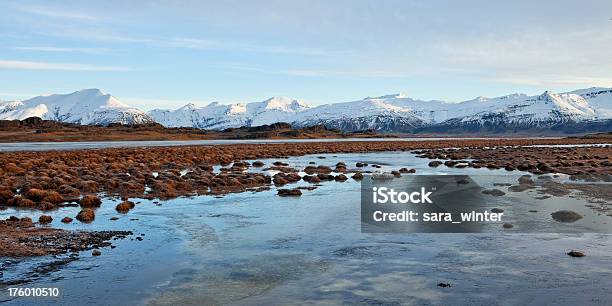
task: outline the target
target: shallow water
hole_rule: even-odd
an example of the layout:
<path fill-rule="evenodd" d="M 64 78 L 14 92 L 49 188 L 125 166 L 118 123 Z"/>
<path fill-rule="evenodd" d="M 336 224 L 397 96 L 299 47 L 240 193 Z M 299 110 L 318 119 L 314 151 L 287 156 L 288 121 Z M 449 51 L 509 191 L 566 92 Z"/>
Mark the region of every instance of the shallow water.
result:
<path fill-rule="evenodd" d="M 351 180 L 343 183 L 328 182 L 298 198 L 280 198 L 274 189 L 257 193 L 230 194 L 220 198 L 207 196 L 163 201 L 159 207 L 151 201 L 142 200 L 127 216 L 114 212 L 115 203 L 108 198 L 97 212 L 96 221 L 89 225 L 76 222 L 67 226 L 57 221 L 66 215 L 75 216 L 78 208 L 65 208 L 52 212 L 54 226 L 73 229 L 92 229 L 132 230 L 136 234 L 130 238 L 112 242 L 117 248 L 101 248 L 102 256 L 92 257 L 88 251 L 55 271 L 38 271 L 36 276 L 23 274 L 34 266 L 59 259 L 49 257 L 4 264 L 2 282 L 27 278 L 32 282 L 21 286 L 59 286 L 63 292 L 63 298 L 57 301 L 65 305 L 81 305 L 85 303 L 174 305 L 183 304 L 327 304 L 350 303 L 379 304 L 518 304 L 568 304 L 605 303 L 612 299 L 612 239 L 606 234 L 509 234 L 496 225 L 487 234 L 364 234 L 360 232 L 360 184 Z M 417 169 L 417 174 L 443 174 L 498 175 L 490 184 L 504 178 L 516 180 L 504 170 L 437 168 L 426 167 L 429 160 L 417 158 L 406 152 L 303 156 L 282 160 L 301 169 L 311 161 L 330 166 L 341 160 L 351 167 L 359 160 L 382 165 L 382 171 L 405 167 Z M 521 215 L 551 226 L 549 232 L 562 230 L 564 226 L 550 222 L 550 213 L 565 205 L 586 215 L 576 226 L 607 228 L 610 217 L 598 215 L 585 207 L 586 200 L 567 201 L 556 197 L 544 200 L 524 200 L 538 195 L 533 191 L 510 194 L 492 200 L 492 207 L 503 207 L 516 218 L 516 229 L 521 229 Z M 40 213 L 10 210 L 0 211 L 1 219 L 12 215 L 25 215 L 37 217 Z M 583 258 L 572 258 L 564 254 L 573 249 L 584 251 L 588 255 Z M 54 300 L 28 300 L 28 303 L 45 304 Z M 450 283 L 452 287 L 442 288 L 437 286 L 439 282 Z M 11 300 L 8 305 L 22 304 L 23 300 Z M 134 240 L 139 234 L 145 234 L 142 241 Z M 109 221 L 111 216 L 120 216 L 118 221 Z M 7 298 L 2 291 L 0 301 Z M 527 212 L 535 207 L 537 213 Z"/>

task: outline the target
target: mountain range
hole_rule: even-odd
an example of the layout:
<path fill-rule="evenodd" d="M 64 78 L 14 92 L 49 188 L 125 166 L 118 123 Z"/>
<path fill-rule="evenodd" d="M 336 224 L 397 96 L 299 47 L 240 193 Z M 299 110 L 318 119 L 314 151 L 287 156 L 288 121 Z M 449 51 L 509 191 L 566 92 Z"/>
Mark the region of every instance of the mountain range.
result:
<path fill-rule="evenodd" d="M 247 126 L 256 126 L 286 121 L 296 127 L 303 127 L 322 124 L 329 128 L 335 128 L 345 131 L 374 130 L 381 132 L 398 132 L 473 133 L 478 132 L 511 133 L 535 131 L 557 131 L 569 133 L 608 131 L 612 129 L 612 88 L 600 88 L 594 87 L 563 93 L 545 92 L 539 95 L 514 94 L 493 98 L 479 97 L 475 99 L 456 103 L 435 100 L 427 101 L 413 99 L 400 94 L 366 98 L 361 100 L 312 106 L 302 101 L 283 97 L 273 97 L 261 102 L 224 104 L 215 102 L 199 107 L 191 103 L 174 110 L 160 109 L 145 112 L 121 102 L 116 98 L 97 89 L 88 89 L 66 94 L 39 96 L 28 100 L 0 102 L 0 120 L 20 120 L 31 117 L 81 124 L 106 125 L 110 123 L 135 124 L 156 122 L 168 127 L 191 127 L 217 130 Z"/>
<path fill-rule="evenodd" d="M 148 114 L 136 108 L 131 107 L 121 102 L 113 96 L 103 93 L 97 89 L 87 89 L 67 94 L 56 94 L 43 96 L 39 96 L 23 101 L 16 101 L 0 102 L 0 120 L 22 120 L 31 117 L 39 117 L 46 120 L 50 120 L 87 125 L 107 125 L 111 123 L 134 124 L 145 123 L 154 121 Z"/>

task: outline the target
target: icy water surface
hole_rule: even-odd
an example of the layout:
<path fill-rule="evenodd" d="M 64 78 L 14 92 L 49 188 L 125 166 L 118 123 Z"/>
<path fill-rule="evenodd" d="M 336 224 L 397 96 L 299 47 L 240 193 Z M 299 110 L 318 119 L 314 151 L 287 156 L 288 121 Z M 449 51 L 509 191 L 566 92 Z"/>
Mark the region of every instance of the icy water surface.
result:
<path fill-rule="evenodd" d="M 114 304 L 186 305 L 227 304 L 251 305 L 260 304 L 333 304 L 348 303 L 384 305 L 409 304 L 562 304 L 608 303 L 612 298 L 612 239 L 605 234 L 509 234 L 500 227 L 492 228 L 489 234 L 361 234 L 360 229 L 360 184 L 351 180 L 343 183 L 328 182 L 298 198 L 277 197 L 275 188 L 265 192 L 232 194 L 219 198 L 209 196 L 160 202 L 161 206 L 143 200 L 128 215 L 120 215 L 114 211 L 115 202 L 107 199 L 97 213 L 96 221 L 88 225 L 77 222 L 67 225 L 54 221 L 53 226 L 75 229 L 92 229 L 133 230 L 135 236 L 112 243 L 118 247 L 101 249 L 102 256 L 92 257 L 90 252 L 81 253 L 78 260 L 70 261 L 60 258 L 42 258 L 17 262 L 2 260 L 2 282 L 25 280 L 30 282 L 20 286 L 56 286 L 62 288 L 63 298 L 57 301 L 64 305 L 82 305 L 87 303 Z M 504 170 L 436 168 L 426 167 L 429 160 L 416 158 L 410 153 L 385 152 L 381 153 L 303 156 L 282 160 L 297 168 L 304 168 L 310 161 L 331 166 L 342 160 L 351 168 L 357 161 L 381 165 L 383 170 L 396 170 L 401 167 L 416 168 L 418 174 L 509 174 Z M 502 207 L 516 216 L 528 215 L 533 219 L 550 220 L 550 213 L 567 204 L 563 198 L 552 197 L 544 200 L 525 200 L 537 196 L 533 190 L 492 199 L 492 207 Z M 571 208 L 586 215 L 576 226 L 607 227 L 610 217 L 598 215 L 574 200 Z M 51 212 L 55 221 L 67 215 L 76 215 L 77 207 Z M 0 210 L 2 219 L 12 215 L 39 216 L 28 211 Z M 53 269 L 31 269 L 49 261 L 64 263 Z M 584 251 L 587 257 L 572 258 L 564 254 L 573 249 Z M 46 304 L 54 300 L 29 300 L 28 304 Z M 21 305 L 25 300 L 7 300 L 6 305 Z M 439 287 L 438 283 L 449 283 L 450 287 Z M 118 221 L 109 221 L 112 216 L 120 216 Z M 0 294 L 0 301 L 9 298 Z"/>
<path fill-rule="evenodd" d="M 39 151 L 62 150 L 95 149 L 129 147 L 156 147 L 179 146 L 204 145 L 252 144 L 281 143 L 327 142 L 375 141 L 432 141 L 448 139 L 463 140 L 486 139 L 497 139 L 495 138 L 478 138 L 468 137 L 464 138 L 458 137 L 448 138 L 431 137 L 427 138 L 336 138 L 314 139 L 242 139 L 202 140 L 153 141 L 110 141 L 56 142 L 28 142 L 0 143 L 0 152 L 5 151 Z M 534 137 L 534 139 L 559 139 L 554 137 Z M 530 139 L 528 137 L 522 139 Z"/>

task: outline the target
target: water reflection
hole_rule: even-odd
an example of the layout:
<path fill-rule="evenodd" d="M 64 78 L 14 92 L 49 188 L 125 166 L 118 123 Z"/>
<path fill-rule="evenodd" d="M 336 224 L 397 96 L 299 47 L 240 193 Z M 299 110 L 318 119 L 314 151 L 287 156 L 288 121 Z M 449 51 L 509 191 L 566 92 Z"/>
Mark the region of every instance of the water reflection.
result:
<path fill-rule="evenodd" d="M 53 224 L 63 228 L 92 230 L 101 229 L 131 230 L 138 234 L 145 234 L 143 241 L 127 240 L 112 242 L 118 247 L 102 249 L 102 257 L 92 257 L 87 252 L 57 271 L 42 273 L 28 285 L 53 285 L 64 289 L 63 305 L 81 305 L 85 303 L 174 305 L 179 304 L 334 304 L 344 303 L 381 304 L 489 304 L 544 303 L 583 304 L 612 299 L 612 242 L 609 235 L 591 234 L 505 234 L 502 229 L 490 234 L 363 234 L 360 230 L 360 183 L 350 181 L 325 183 L 299 198 L 278 198 L 274 189 L 256 193 L 229 194 L 221 198 L 205 197 L 184 198 L 161 202 L 161 207 L 143 199 L 128 215 L 119 215 L 119 220 L 109 221 L 110 217 L 118 216 L 111 201 L 107 199 L 98 211 L 96 221 L 90 224 Z M 381 171 L 396 170 L 401 167 L 416 168 L 418 174 L 490 174 L 505 170 L 436 168 L 427 167 L 428 160 L 416 158 L 409 153 L 387 152 L 378 153 L 292 157 L 284 161 L 297 168 L 303 168 L 311 161 L 329 166 L 343 160 L 350 167 L 360 160 L 382 165 Z M 2 281 L 20 279 L 29 266 L 57 258 L 39 258 L 4 267 Z M 532 218 L 550 218 L 550 211 L 560 198 L 552 198 L 534 202 L 536 214 L 517 206 L 517 214 L 531 214 Z M 496 203 L 513 213 L 512 204 L 520 195 L 508 193 Z M 55 221 L 76 213 L 75 208 L 63 208 L 51 213 Z M 565 253 L 573 249 L 584 251 L 588 256 L 578 259 L 569 257 Z M 1 218 L 11 215 L 33 215 L 29 212 L 9 210 L 0 211 Z M 5 304 L 18 306 L 21 301 L 13 300 Z M 452 285 L 445 288 L 436 285 L 442 282 Z M 525 195 L 533 197 L 537 194 L 528 190 Z"/>

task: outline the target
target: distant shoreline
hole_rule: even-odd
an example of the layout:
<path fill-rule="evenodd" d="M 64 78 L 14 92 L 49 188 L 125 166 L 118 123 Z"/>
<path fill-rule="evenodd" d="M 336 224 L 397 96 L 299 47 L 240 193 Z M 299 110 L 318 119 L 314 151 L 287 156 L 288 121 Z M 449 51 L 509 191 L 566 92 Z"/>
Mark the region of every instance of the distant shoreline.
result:
<path fill-rule="evenodd" d="M 493 133 L 477 132 L 473 133 L 459 132 L 453 134 L 445 133 L 382 133 L 372 130 L 348 132 L 328 128 L 322 125 L 299 128 L 295 128 L 287 123 L 278 123 L 253 127 L 230 128 L 222 130 L 205 130 L 194 128 L 168 128 L 156 123 L 130 125 L 112 124 L 106 126 L 84 125 L 65 123 L 33 117 L 23 120 L 0 120 L 0 143 L 11 143 L 30 142 L 34 143 L 67 142 L 103 142 L 140 141 L 186 141 L 209 140 L 275 140 L 320 139 L 324 140 L 333 139 L 366 139 L 370 138 L 381 139 L 399 139 L 403 138 L 418 139 L 435 138 L 439 139 L 468 138 L 519 139 L 532 138 L 546 138 L 581 137 L 585 133 L 568 134 L 539 131 L 540 133 L 528 130 L 523 133 Z"/>

